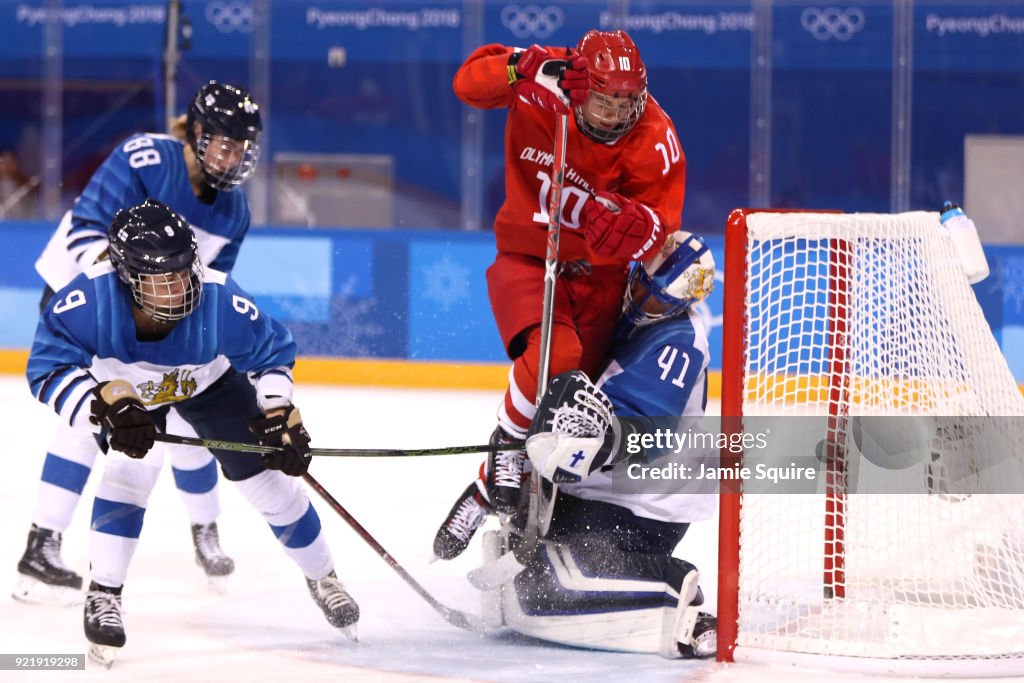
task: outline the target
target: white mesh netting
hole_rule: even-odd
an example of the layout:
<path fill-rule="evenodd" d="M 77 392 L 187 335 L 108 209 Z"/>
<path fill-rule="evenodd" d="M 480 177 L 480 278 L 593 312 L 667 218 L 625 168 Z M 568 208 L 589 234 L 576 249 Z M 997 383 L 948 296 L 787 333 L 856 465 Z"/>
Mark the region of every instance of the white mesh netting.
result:
<path fill-rule="evenodd" d="M 912 466 L 889 470 L 858 460 L 861 491 L 873 476 L 897 483 L 887 490 L 923 493 L 829 493 L 823 481 L 816 494 L 744 494 L 740 519 L 739 611 L 738 647 L 875 658 L 1024 661 L 1024 459 L 1010 445 L 1024 442 L 1017 419 L 964 422 L 963 416 L 1024 416 L 1024 401 L 958 262 L 953 242 L 941 235 L 937 214 L 920 212 L 895 215 L 866 214 L 758 213 L 747 216 L 747 257 L 743 379 L 745 416 L 835 416 L 844 435 L 854 420 L 869 416 L 930 415 L 934 453 Z M 814 447 L 815 439 L 781 439 L 787 449 Z M 1000 481 L 999 494 L 980 494 L 986 477 Z M 839 437 L 848 460 L 857 458 L 848 436 Z"/>

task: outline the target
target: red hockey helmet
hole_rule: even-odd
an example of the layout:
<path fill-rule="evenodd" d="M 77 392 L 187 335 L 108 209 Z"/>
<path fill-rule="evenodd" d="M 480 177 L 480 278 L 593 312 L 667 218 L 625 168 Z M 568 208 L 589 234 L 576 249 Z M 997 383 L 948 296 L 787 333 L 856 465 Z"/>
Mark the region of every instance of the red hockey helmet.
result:
<path fill-rule="evenodd" d="M 637 47 L 629 35 L 622 31 L 604 31 L 590 30 L 582 37 L 577 46 L 577 51 L 588 59 L 591 78 L 591 91 L 587 101 L 575 108 L 576 122 L 581 131 L 595 141 L 604 143 L 616 141 L 630 131 L 644 113 L 647 99 L 647 77 L 646 70 Z"/>

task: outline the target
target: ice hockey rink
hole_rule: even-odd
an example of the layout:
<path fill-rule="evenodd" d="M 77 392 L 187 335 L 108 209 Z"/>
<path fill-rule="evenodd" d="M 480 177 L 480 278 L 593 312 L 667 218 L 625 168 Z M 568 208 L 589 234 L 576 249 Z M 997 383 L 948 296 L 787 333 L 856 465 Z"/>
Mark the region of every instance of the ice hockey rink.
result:
<path fill-rule="evenodd" d="M 222 545 L 237 563 L 224 595 L 211 592 L 200 569 L 194 564 L 188 523 L 169 471 L 165 471 L 151 498 L 142 537 L 123 594 L 128 641 L 110 671 L 91 663 L 85 670 L 54 673 L 0 672 L 0 680 L 158 681 L 486 681 L 536 683 L 544 681 L 745 681 L 888 680 L 799 670 L 664 659 L 657 656 L 592 651 L 552 645 L 504 631 L 482 636 L 453 628 L 408 586 L 336 513 L 311 491 L 336 562 L 336 570 L 360 605 L 359 643 L 352 643 L 328 625 L 308 595 L 302 576 L 286 557 L 263 521 L 226 481 L 221 487 L 222 516 L 219 521 Z M 432 538 L 449 507 L 476 471 L 482 455 L 433 457 L 315 459 L 310 471 L 410 574 L 444 605 L 479 614 L 479 594 L 464 578 L 480 559 L 479 531 L 468 551 L 455 561 L 430 563 Z M 33 400 L 22 377 L 0 376 L 4 476 L 0 480 L 0 508 L 4 521 L 0 557 L 3 579 L 0 607 L 1 652 L 12 654 L 82 654 L 86 651 L 81 607 L 44 607 L 19 603 L 10 597 L 29 524 L 39 472 L 56 417 Z M 417 448 L 482 443 L 491 431 L 500 392 L 395 390 L 298 385 L 295 394 L 316 448 Z M 693 526 L 676 553 L 700 566 L 709 606 L 715 605 L 716 520 Z M 92 493 L 99 478 L 94 471 L 64 542 L 64 558 L 73 569 L 87 575 L 87 542 Z"/>

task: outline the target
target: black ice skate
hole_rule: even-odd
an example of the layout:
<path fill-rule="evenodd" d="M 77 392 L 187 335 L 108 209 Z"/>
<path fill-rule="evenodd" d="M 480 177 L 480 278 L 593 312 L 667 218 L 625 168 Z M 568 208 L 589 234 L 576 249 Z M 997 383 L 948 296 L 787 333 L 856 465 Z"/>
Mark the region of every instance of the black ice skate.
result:
<path fill-rule="evenodd" d="M 683 658 L 710 658 L 717 655 L 717 618 L 709 613 L 700 612 L 693 630 L 692 636 L 689 642 L 685 643 L 679 642 L 678 647 Z"/>
<path fill-rule="evenodd" d="M 445 520 L 436 533 L 433 545 L 433 551 L 438 558 L 448 560 L 456 557 L 465 551 L 475 531 L 485 523 L 487 514 L 492 511 L 490 505 L 486 502 L 478 489 L 476 481 L 473 481 L 454 504 Z"/>
<path fill-rule="evenodd" d="M 208 577 L 210 588 L 222 594 L 226 589 L 226 577 L 234 571 L 234 560 L 226 555 L 220 547 L 218 529 L 216 522 L 207 524 L 195 524 L 191 526 L 192 537 L 196 553 L 195 558 L 196 562 L 204 571 Z"/>
<path fill-rule="evenodd" d="M 61 547 L 62 537 L 59 532 L 41 528 L 33 524 L 30 530 L 25 551 L 18 564 L 19 581 L 12 593 L 13 598 L 25 602 L 43 604 L 68 605 L 81 603 L 82 577 L 66 567 L 61 557 Z"/>
<path fill-rule="evenodd" d="M 327 620 L 331 625 L 340 629 L 344 635 L 354 641 L 358 641 L 356 627 L 360 614 L 358 605 L 345 589 L 342 583 L 333 571 L 324 578 L 318 581 L 306 579 L 310 593 L 314 601 L 322 610 Z"/>
<path fill-rule="evenodd" d="M 110 669 L 118 651 L 126 642 L 122 611 L 121 594 L 121 587 L 114 588 L 103 586 L 91 581 L 85 600 L 84 617 L 84 631 L 89 643 L 88 658 Z"/>
<path fill-rule="evenodd" d="M 510 515 L 515 513 L 519 503 L 521 483 L 525 457 L 525 448 L 514 448 L 516 449 L 494 451 L 489 454 L 487 466 L 487 491 L 490 502 L 495 511 L 501 514 Z M 498 446 L 517 441 L 499 426 L 492 434 L 489 444 Z"/>

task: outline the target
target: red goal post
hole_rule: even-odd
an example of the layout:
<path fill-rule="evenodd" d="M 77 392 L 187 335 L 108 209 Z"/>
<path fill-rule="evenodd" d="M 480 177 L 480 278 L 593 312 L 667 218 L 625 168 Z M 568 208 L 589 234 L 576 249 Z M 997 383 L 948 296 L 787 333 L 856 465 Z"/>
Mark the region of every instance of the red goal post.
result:
<path fill-rule="evenodd" d="M 720 496 L 718 615 L 718 660 L 785 661 L 838 669 L 921 675 L 1004 675 L 1024 672 L 1024 458 L 1017 456 L 1001 472 L 1018 494 L 943 495 L 960 475 L 944 482 L 948 467 L 975 461 L 968 438 L 942 443 L 929 462 L 892 474 L 929 488 L 925 493 L 849 493 L 847 463 L 860 456 L 846 438 L 851 422 L 869 416 L 929 416 L 948 421 L 959 416 L 1024 416 L 1024 400 L 963 274 L 953 242 L 942 235 L 938 213 L 870 214 L 777 210 L 735 210 L 726 224 L 724 271 L 722 414 L 725 432 L 743 432 L 743 416 L 818 416 L 825 427 L 823 475 L 815 494 L 746 494 L 741 481 L 724 483 Z M 1022 443 L 1016 420 L 1002 420 L 993 430 L 1006 443 Z M 740 466 L 743 456 L 722 451 L 723 466 Z"/>

